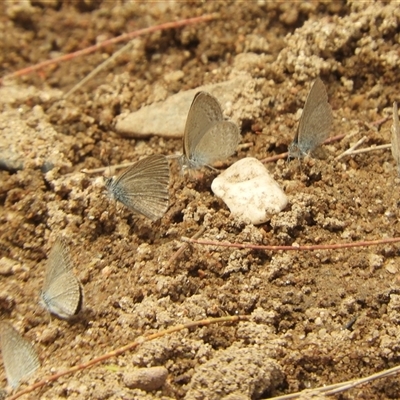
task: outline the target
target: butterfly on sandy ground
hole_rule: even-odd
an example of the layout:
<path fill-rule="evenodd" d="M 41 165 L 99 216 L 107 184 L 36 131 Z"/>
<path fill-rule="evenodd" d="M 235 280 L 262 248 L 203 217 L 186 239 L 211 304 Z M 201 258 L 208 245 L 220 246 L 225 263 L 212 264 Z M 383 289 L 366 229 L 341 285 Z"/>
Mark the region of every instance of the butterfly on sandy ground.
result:
<path fill-rule="evenodd" d="M 72 261 L 69 249 L 64 239 L 58 238 L 55 242 L 50 252 L 47 262 L 44 281 L 40 296 L 42 305 L 51 313 L 62 319 L 70 320 L 74 317 L 81 311 L 83 304 L 83 289 L 79 280 L 74 274 Z"/>
<path fill-rule="evenodd" d="M 317 78 L 311 88 L 306 100 L 304 108 L 301 116 L 296 134 L 288 149 L 289 154 L 289 158 L 301 158 L 311 153 L 326 140 L 329 136 L 333 121 L 333 117 L 331 108 L 328 102 L 328 98 L 325 86 L 320 78 Z"/>
<path fill-rule="evenodd" d="M 169 205 L 169 191 L 168 193 L 170 173 L 168 161 L 166 157 L 162 155 L 151 155 L 139 161 L 125 170 L 116 177 L 111 177 L 106 179 L 105 184 L 112 198 L 120 202 L 132 211 L 148 218 L 153 221 L 160 219 L 165 213 Z"/>
<path fill-rule="evenodd" d="M 14 390 L 20 385 L 21 381 L 25 380 L 35 372 L 40 366 L 39 358 L 32 344 L 28 340 L 24 339 L 12 325 L 4 321 L 0 321 L 0 344 L 3 362 L 8 383 Z"/>
<path fill-rule="evenodd" d="M 201 91 L 196 94 L 191 105 L 187 118 L 183 138 L 183 154 L 180 159 L 180 163 L 183 169 L 196 169 L 205 166 L 210 167 L 214 162 L 224 160 L 234 153 L 240 141 L 241 137 L 238 126 L 234 122 L 224 119 L 221 106 L 216 98 L 207 92 Z"/>
<path fill-rule="evenodd" d="M 397 103 L 395 101 L 393 104 L 393 124 L 391 130 L 391 149 L 393 157 L 395 159 L 397 166 L 398 174 L 400 177 L 400 127 L 399 120 Z"/>

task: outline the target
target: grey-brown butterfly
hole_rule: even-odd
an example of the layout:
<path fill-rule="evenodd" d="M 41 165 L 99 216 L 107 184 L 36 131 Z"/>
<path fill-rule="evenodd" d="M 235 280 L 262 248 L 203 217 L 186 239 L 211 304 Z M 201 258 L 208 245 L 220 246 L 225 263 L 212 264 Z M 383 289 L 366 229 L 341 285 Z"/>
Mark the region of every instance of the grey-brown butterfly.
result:
<path fill-rule="evenodd" d="M 81 311 L 83 304 L 83 289 L 80 282 L 73 272 L 73 267 L 68 246 L 63 239 L 58 238 L 55 242 L 50 252 L 46 266 L 45 277 L 41 293 L 41 304 L 51 313 L 62 319 L 68 320 L 73 318 Z"/>
<path fill-rule="evenodd" d="M 154 221 L 162 217 L 168 208 L 169 204 L 169 192 L 168 192 L 170 173 L 168 161 L 164 155 L 152 155 L 139 161 L 135 164 L 123 171 L 119 176 L 107 178 L 105 184 L 112 198 L 122 203 L 132 211 L 141 214 Z"/>
<path fill-rule="evenodd" d="M 317 78 L 310 90 L 301 116 L 296 134 L 293 141 L 289 146 L 289 158 L 300 158 L 311 153 L 315 149 L 323 143 L 329 136 L 333 121 L 332 111 L 328 102 L 328 98 L 325 87 L 321 79 Z"/>
<path fill-rule="evenodd" d="M 230 121 L 224 120 L 221 107 L 217 99 L 209 93 L 201 91 L 196 94 L 191 105 L 188 115 L 184 132 L 183 141 L 183 154 L 181 158 L 181 165 L 186 168 L 195 169 L 205 166 L 209 166 L 214 162 L 226 159 L 234 153 L 239 143 L 241 138 L 238 126 L 234 122 Z"/>
<path fill-rule="evenodd" d="M 400 176 L 400 127 L 399 120 L 397 103 L 395 101 L 393 104 L 393 124 L 391 130 L 391 149 L 394 160 L 395 159 L 399 176 Z"/>
<path fill-rule="evenodd" d="M 3 361 L 8 384 L 14 389 L 18 387 L 22 380 L 26 379 L 34 373 L 40 366 L 39 358 L 32 344 L 21 336 L 8 322 L 2 321 L 0 324 L 0 342 Z"/>

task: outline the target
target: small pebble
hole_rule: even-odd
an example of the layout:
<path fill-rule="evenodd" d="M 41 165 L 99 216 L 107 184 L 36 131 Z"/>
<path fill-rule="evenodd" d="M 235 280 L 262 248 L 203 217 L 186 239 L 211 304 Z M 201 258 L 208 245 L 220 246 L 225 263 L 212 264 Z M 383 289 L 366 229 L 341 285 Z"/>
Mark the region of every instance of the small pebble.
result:
<path fill-rule="evenodd" d="M 231 211 L 232 215 L 255 225 L 267 222 L 271 215 L 278 213 L 286 207 L 288 200 L 285 194 L 273 178 L 269 174 L 267 170 L 261 162 L 254 158 L 244 158 L 235 163 L 213 180 L 211 187 L 214 194 L 222 199 Z"/>
<path fill-rule="evenodd" d="M 396 265 L 392 264 L 390 264 L 385 267 L 386 271 L 392 274 L 394 274 L 398 273 L 398 269 Z"/>
<path fill-rule="evenodd" d="M 144 368 L 138 369 L 133 372 L 125 373 L 123 379 L 125 384 L 128 388 L 133 389 L 137 388 L 148 392 L 157 390 L 161 388 L 164 384 L 166 380 L 168 375 L 168 370 L 164 367 L 160 366 L 158 367 Z"/>
<path fill-rule="evenodd" d="M 165 74 L 163 78 L 167 83 L 176 82 L 180 80 L 184 77 L 184 72 L 180 70 L 176 70 Z"/>
<path fill-rule="evenodd" d="M 0 260 L 0 275 L 4 276 L 13 275 L 15 271 L 16 267 L 18 270 L 20 267 L 20 263 L 14 260 L 10 259 L 6 257 L 2 257 Z"/>
<path fill-rule="evenodd" d="M 46 345 L 55 342 L 55 341 L 59 335 L 59 331 L 58 327 L 48 327 L 42 332 L 38 339 L 40 343 L 42 343 Z"/>

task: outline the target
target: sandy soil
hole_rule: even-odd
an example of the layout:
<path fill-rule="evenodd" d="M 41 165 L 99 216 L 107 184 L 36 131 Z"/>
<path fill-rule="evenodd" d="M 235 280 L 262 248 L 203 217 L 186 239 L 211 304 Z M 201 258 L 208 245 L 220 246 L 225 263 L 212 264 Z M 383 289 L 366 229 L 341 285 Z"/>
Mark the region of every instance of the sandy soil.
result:
<path fill-rule="evenodd" d="M 372 123 L 390 115 L 393 101 L 399 101 L 400 7 L 393 3 L 303 4 L 255 2 L 161 3 L 151 4 L 55 0 L 0 3 L 0 76 L 32 64 L 73 51 L 132 30 L 212 12 L 221 13 L 215 21 L 140 37 L 132 50 L 65 101 L 60 97 L 122 45 L 108 46 L 101 51 L 24 76 L 0 88 L 1 165 L 0 176 L 0 314 L 35 344 L 43 364 L 36 378 L 88 360 L 130 342 L 138 336 L 192 320 L 235 314 L 253 315 L 251 321 L 183 331 L 146 344 L 136 350 L 88 370 L 58 380 L 26 398 L 113 399 L 259 399 L 365 376 L 399 364 L 400 306 L 399 245 L 316 252 L 269 252 L 193 246 L 169 266 L 168 261 L 180 245 L 180 236 L 191 236 L 204 227 L 204 238 L 261 244 L 326 244 L 400 236 L 399 179 L 389 149 L 334 159 L 364 135 L 364 147 L 389 143 L 391 120 L 377 126 Z M 332 135 L 349 134 L 345 139 L 322 147 L 322 156 L 302 162 L 282 160 L 266 165 L 289 197 L 289 207 L 263 225 L 255 227 L 233 219 L 225 205 L 211 193 L 212 172 L 196 180 L 181 176 L 177 163 L 171 160 L 170 210 L 155 224 L 114 203 L 105 195 L 102 175 L 85 175 L 79 170 L 133 161 L 152 153 L 175 154 L 181 151 L 181 140 L 153 137 L 143 140 L 122 138 L 114 131 L 113 119 L 125 110 L 133 111 L 178 92 L 229 79 L 233 71 L 247 71 L 255 80 L 254 94 L 260 101 L 240 122 L 244 146 L 230 161 L 251 155 L 259 159 L 285 152 L 295 133 L 297 122 L 312 80 L 319 75 L 326 84 L 335 120 Z M 79 320 L 71 323 L 51 318 L 38 304 L 47 255 L 56 236 L 66 236 L 85 295 L 85 311 Z M 400 398 L 399 379 L 387 378 L 343 394 L 341 398 Z M 131 388 L 131 375 L 138 367 L 164 366 L 169 374 L 159 390 Z M 6 387 L 5 374 L 0 370 L 0 383 Z"/>

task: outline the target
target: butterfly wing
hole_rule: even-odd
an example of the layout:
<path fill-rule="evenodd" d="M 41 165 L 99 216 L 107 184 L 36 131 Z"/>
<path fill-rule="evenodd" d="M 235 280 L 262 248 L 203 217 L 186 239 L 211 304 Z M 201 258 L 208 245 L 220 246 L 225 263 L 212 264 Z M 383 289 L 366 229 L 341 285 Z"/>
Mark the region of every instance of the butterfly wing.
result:
<path fill-rule="evenodd" d="M 210 165 L 217 161 L 226 159 L 234 153 L 239 143 L 241 138 L 238 126 L 231 121 L 221 121 L 216 123 L 206 132 L 193 150 L 191 161 L 195 168 L 204 165 Z"/>
<path fill-rule="evenodd" d="M 188 115 L 184 132 L 183 141 L 183 150 L 184 154 L 189 161 L 192 160 L 193 151 L 206 133 L 216 122 L 223 121 L 223 115 L 221 107 L 217 99 L 207 92 L 198 92 L 195 96 L 191 105 Z"/>
<path fill-rule="evenodd" d="M 332 111 L 328 102 L 328 98 L 325 87 L 321 79 L 317 78 L 312 87 L 308 95 L 299 124 L 297 132 L 292 144 L 294 149 L 297 147 L 300 154 L 298 155 L 303 156 L 311 152 L 328 138 L 333 121 Z"/>
<path fill-rule="evenodd" d="M 391 130 L 391 149 L 394 160 L 395 159 L 397 165 L 399 176 L 400 174 L 400 128 L 397 103 L 395 102 L 394 101 L 393 108 L 393 124 Z"/>
<path fill-rule="evenodd" d="M 69 319 L 81 311 L 83 300 L 83 291 L 80 283 L 77 277 L 73 274 L 72 267 L 72 262 L 67 244 L 62 238 L 57 238 L 50 252 L 46 268 L 45 277 L 41 295 L 42 303 L 48 311 L 64 319 Z"/>
<path fill-rule="evenodd" d="M 133 211 L 141 214 L 154 221 L 162 217 L 168 208 L 169 202 L 169 195 L 168 190 L 170 173 L 168 161 L 164 155 L 153 155 L 141 160 L 126 170 L 111 183 L 107 186 L 115 199 L 121 202 L 127 207 Z"/>
<path fill-rule="evenodd" d="M 0 325 L 0 341 L 3 361 L 7 378 L 8 384 L 14 388 L 17 388 L 22 380 L 27 378 L 30 376 L 39 368 L 40 364 L 38 356 L 32 344 L 21 336 L 10 324 L 3 321 Z"/>
<path fill-rule="evenodd" d="M 78 279 L 73 273 L 72 271 L 66 271 L 61 275 L 57 276 L 57 278 L 53 280 L 47 290 L 42 292 L 41 296 L 42 300 L 49 312 L 63 319 L 70 319 L 79 313 L 82 307 L 82 301 L 83 297 L 81 284 Z"/>
<path fill-rule="evenodd" d="M 46 266 L 45 277 L 43 287 L 43 291 L 46 291 L 54 280 L 56 280 L 59 276 L 72 269 L 72 261 L 70 255 L 69 249 L 65 241 L 60 237 L 56 239 L 50 252 Z"/>

